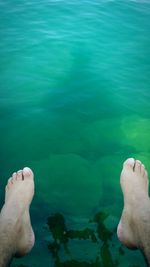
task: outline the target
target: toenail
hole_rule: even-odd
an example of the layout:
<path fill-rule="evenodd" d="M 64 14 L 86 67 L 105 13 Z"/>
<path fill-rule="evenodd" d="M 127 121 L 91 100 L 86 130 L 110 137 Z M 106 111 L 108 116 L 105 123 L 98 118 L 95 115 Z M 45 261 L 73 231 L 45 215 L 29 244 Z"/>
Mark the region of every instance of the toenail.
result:
<path fill-rule="evenodd" d="M 31 172 L 30 168 L 26 167 L 23 169 L 23 172 L 27 173 L 25 174 L 30 174 Z"/>
<path fill-rule="evenodd" d="M 133 165 L 135 163 L 135 159 L 134 158 L 131 158 L 127 159 L 125 163 L 127 163 Z"/>
<path fill-rule="evenodd" d="M 141 161 L 137 160 L 136 161 L 136 162 L 141 164 Z"/>
<path fill-rule="evenodd" d="M 19 174 L 23 173 L 22 172 L 22 170 L 20 170 L 16 173 Z"/>

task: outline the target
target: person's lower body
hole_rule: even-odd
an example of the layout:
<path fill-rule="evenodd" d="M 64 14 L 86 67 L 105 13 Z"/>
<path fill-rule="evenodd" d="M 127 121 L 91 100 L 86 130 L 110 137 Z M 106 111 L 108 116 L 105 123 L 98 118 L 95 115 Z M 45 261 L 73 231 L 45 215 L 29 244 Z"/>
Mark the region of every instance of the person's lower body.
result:
<path fill-rule="evenodd" d="M 146 259 L 148 266 L 150 266 L 150 199 L 148 193 L 149 182 L 148 181 L 148 175 L 144 165 L 139 161 L 132 158 L 125 161 L 121 175 L 120 180 L 124 198 L 124 206 L 121 218 L 118 226 L 117 233 L 119 240 L 126 246 L 131 249 L 140 249 L 144 255 Z"/>
<path fill-rule="evenodd" d="M 13 173 L 12 177 L 8 181 L 5 191 L 5 202 L 2 208 L 0 215 L 0 267 L 5 267 L 9 265 L 13 257 L 19 257 L 23 256 L 30 251 L 34 244 L 35 236 L 34 238 L 34 233 L 32 229 L 30 220 L 29 209 L 34 193 L 34 183 L 32 170 L 28 168 L 24 168 L 24 169 L 17 172 L 18 173 Z"/>
<path fill-rule="evenodd" d="M 28 168 L 24 168 L 23 170 L 13 174 L 11 178 L 9 179 L 6 187 L 5 202 L 0 214 L 0 267 L 6 267 L 14 256 L 23 256 L 30 251 L 34 244 L 34 234 L 32 229 L 30 220 L 29 209 L 34 193 L 34 183 L 32 171 Z M 121 185 L 124 197 L 124 207 L 120 222 L 118 226 L 117 233 L 118 237 L 123 244 L 132 249 L 140 249 L 143 253 L 150 267 L 150 200 L 148 194 L 148 177 L 144 165 L 139 161 L 132 159 L 128 159 L 125 163 L 121 175 Z"/>

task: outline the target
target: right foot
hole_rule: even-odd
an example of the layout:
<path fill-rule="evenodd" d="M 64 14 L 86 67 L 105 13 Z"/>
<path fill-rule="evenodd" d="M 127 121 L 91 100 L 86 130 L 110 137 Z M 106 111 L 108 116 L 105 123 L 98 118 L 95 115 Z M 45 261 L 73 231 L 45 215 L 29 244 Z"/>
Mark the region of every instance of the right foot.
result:
<path fill-rule="evenodd" d="M 141 245 L 140 240 L 140 226 L 144 221 L 147 213 L 150 209 L 150 202 L 148 194 L 148 176 L 144 166 L 140 161 L 130 158 L 124 162 L 123 171 L 122 169 L 120 180 L 124 198 L 124 207 L 120 221 L 117 230 L 117 234 L 119 239 L 122 243 L 128 247 L 133 249 L 140 248 Z"/>
<path fill-rule="evenodd" d="M 32 229 L 30 220 L 29 209 L 34 193 L 34 185 L 33 174 L 30 168 L 25 168 L 13 174 L 11 178 L 8 181 L 6 188 L 5 199 L 5 203 L 2 209 L 1 214 L 1 223 L 5 225 L 8 223 L 9 227 L 12 227 L 14 233 L 16 231 L 16 235 L 15 254 L 17 256 L 22 256 L 29 252 L 33 246 L 35 240 L 34 233 Z"/>

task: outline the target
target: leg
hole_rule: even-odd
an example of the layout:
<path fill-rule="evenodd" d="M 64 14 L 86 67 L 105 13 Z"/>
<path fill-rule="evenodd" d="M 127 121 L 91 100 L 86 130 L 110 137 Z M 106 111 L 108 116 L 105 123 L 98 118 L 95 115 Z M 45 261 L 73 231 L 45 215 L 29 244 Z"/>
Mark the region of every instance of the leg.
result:
<path fill-rule="evenodd" d="M 30 251 L 34 244 L 34 234 L 32 229 L 30 220 L 29 209 L 34 193 L 34 183 L 32 170 L 28 168 L 24 168 L 24 169 L 13 174 L 11 178 L 9 179 L 6 187 L 5 198 L 5 202 L 0 214 L 0 267 L 7 267 L 14 255 L 15 256 L 20 257 L 24 255 Z"/>
<path fill-rule="evenodd" d="M 121 176 L 120 180 L 124 198 L 124 208 L 122 214 L 121 219 L 118 226 L 117 233 L 118 237 L 123 244 L 132 249 L 140 249 L 144 255 L 149 267 L 150 265 L 150 199 L 148 193 L 148 176 L 144 166 L 140 161 L 132 159 L 125 161 L 122 172 L 121 171 Z"/>

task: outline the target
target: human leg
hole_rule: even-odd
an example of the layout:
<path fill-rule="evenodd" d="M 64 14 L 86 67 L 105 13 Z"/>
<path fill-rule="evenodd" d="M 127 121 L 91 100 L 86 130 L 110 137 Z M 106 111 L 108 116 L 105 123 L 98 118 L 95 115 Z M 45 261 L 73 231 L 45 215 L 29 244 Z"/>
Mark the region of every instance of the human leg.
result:
<path fill-rule="evenodd" d="M 128 159 L 124 164 L 120 179 L 121 187 L 123 192 L 124 200 L 124 206 L 121 218 L 118 226 L 117 233 L 118 237 L 123 244 L 132 249 L 140 249 L 144 255 L 146 259 L 149 267 L 150 265 L 150 199 L 148 193 L 148 185 L 149 185 L 147 172 L 144 166 L 140 161 L 132 159 Z"/>
<path fill-rule="evenodd" d="M 29 252 L 34 244 L 34 233 L 32 229 L 30 220 L 29 209 L 34 193 L 34 183 L 32 170 L 28 168 L 24 168 L 24 169 L 13 174 L 11 178 L 9 179 L 6 187 L 5 198 L 5 202 L 2 208 L 0 215 L 0 267 L 6 267 L 10 262 L 13 256 L 22 256 Z"/>

